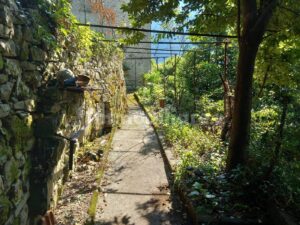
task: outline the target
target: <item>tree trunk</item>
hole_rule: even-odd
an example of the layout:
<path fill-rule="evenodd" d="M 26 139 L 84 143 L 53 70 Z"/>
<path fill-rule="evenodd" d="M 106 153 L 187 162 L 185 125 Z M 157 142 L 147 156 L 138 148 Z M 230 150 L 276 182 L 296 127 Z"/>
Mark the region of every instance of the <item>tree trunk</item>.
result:
<path fill-rule="evenodd" d="M 252 100 L 252 95 L 253 77 L 256 55 L 266 29 L 268 23 L 276 6 L 277 0 L 270 0 L 263 8 L 258 11 L 256 0 L 241 0 L 242 14 L 243 23 L 242 26 L 242 35 L 239 39 L 239 56 L 237 72 L 237 82 L 235 91 L 234 108 L 228 156 L 227 157 L 227 170 L 229 171 L 235 168 L 239 165 L 245 165 L 249 143 L 250 131 Z"/>
<path fill-rule="evenodd" d="M 251 46 L 245 41 L 241 40 L 240 47 L 239 59 L 237 75 L 237 83 L 235 91 L 236 94 L 235 99 L 234 109 L 229 150 L 227 161 L 227 169 L 230 170 L 236 167 L 237 165 L 245 163 L 247 154 L 247 150 L 249 142 L 249 137 L 251 116 L 252 94 L 252 84 L 255 61 L 259 43 L 255 46 Z"/>
<path fill-rule="evenodd" d="M 288 103 L 289 103 L 286 99 L 283 104 L 282 112 L 280 120 L 280 124 L 278 130 L 279 130 L 278 137 L 276 141 L 275 149 L 274 153 L 275 153 L 270 163 L 269 169 L 267 171 L 265 177 L 265 179 L 269 179 L 276 165 L 277 164 L 278 164 L 280 156 L 280 151 L 282 143 L 283 137 L 284 128 L 286 121 L 288 107 Z"/>
<path fill-rule="evenodd" d="M 269 64 L 265 72 L 262 84 L 261 85 L 260 89 L 257 95 L 257 98 L 262 97 L 262 94 L 266 84 L 268 78 L 269 72 L 271 68 L 271 64 Z"/>
<path fill-rule="evenodd" d="M 232 100 L 231 93 L 231 89 L 228 78 L 228 59 L 227 61 L 228 53 L 227 55 L 228 47 L 228 42 L 225 42 L 224 55 L 224 77 L 220 76 L 223 86 L 224 92 L 224 122 L 221 134 L 221 139 L 223 142 L 226 141 L 228 135 L 227 135 L 229 131 L 231 126 L 232 114 L 233 105 Z"/>
<path fill-rule="evenodd" d="M 233 100 L 229 83 L 228 79 L 223 81 L 224 95 L 224 122 L 221 134 L 221 139 L 222 141 L 226 141 L 228 135 L 227 135 L 230 130 L 232 120 L 233 108 Z"/>

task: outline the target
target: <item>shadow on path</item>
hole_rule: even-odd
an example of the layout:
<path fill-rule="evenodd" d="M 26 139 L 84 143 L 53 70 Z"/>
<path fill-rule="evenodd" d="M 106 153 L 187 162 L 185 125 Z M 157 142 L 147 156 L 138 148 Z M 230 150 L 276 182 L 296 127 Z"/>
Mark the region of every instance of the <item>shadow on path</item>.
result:
<path fill-rule="evenodd" d="M 131 102 L 127 116 L 120 130 L 117 131 L 113 140 L 113 148 L 109 156 L 109 167 L 106 172 L 101 185 L 102 192 L 100 197 L 94 224 L 99 225 L 189 225 L 186 221 L 186 216 L 181 207 L 177 198 L 173 193 L 170 180 L 170 171 L 167 171 L 161 155 L 161 151 L 154 131 L 150 124 L 148 119 L 144 113 L 136 103 Z"/>

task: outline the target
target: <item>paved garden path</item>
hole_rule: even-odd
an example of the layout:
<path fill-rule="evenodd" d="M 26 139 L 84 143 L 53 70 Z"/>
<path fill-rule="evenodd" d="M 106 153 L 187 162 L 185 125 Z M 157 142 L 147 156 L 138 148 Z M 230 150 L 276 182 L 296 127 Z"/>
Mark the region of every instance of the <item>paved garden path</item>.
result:
<path fill-rule="evenodd" d="M 130 97 L 129 102 L 129 111 L 120 130 L 116 131 L 113 141 L 112 150 L 109 156 L 108 168 L 103 179 L 101 187 L 102 193 L 98 202 L 95 224 L 102 225 L 117 225 L 121 224 L 136 225 L 182 225 L 186 224 L 183 218 L 185 216 L 176 202 L 177 202 L 171 193 L 159 145 L 154 132 L 145 114 L 134 100 Z"/>

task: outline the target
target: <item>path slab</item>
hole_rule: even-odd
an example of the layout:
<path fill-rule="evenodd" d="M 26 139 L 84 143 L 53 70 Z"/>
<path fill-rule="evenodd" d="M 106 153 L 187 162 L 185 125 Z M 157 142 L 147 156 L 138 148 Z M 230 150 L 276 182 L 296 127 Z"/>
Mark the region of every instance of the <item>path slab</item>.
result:
<path fill-rule="evenodd" d="M 137 103 L 131 101 L 128 113 L 120 129 L 116 133 L 113 140 L 112 150 L 109 156 L 108 168 L 102 181 L 101 187 L 102 193 L 99 198 L 95 220 L 95 224 L 102 225 L 117 225 L 121 224 L 136 225 L 183 225 L 187 224 L 183 218 L 184 213 L 181 210 L 179 204 L 175 202 L 170 190 L 164 163 L 160 152 L 160 148 L 157 139 L 148 119 Z"/>

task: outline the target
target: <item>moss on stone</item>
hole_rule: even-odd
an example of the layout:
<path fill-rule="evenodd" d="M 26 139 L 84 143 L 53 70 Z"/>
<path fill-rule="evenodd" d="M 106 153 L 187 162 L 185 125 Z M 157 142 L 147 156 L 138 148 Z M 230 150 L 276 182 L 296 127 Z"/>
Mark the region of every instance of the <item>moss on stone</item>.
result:
<path fill-rule="evenodd" d="M 33 119 L 27 118 L 24 120 L 22 120 L 16 116 L 13 116 L 11 120 L 11 129 L 14 135 L 14 149 L 17 151 L 21 151 L 24 145 L 25 146 L 27 142 L 27 140 L 28 140 L 32 137 L 33 133 L 31 128 L 32 120 Z"/>
<path fill-rule="evenodd" d="M 25 163 L 23 173 L 23 180 L 28 180 L 29 178 L 30 171 L 31 167 L 31 161 L 27 160 Z"/>
<path fill-rule="evenodd" d="M 0 166 L 4 164 L 11 155 L 11 152 L 8 146 L 5 145 L 0 143 L 0 150 L 1 148 L 0 155 Z"/>
<path fill-rule="evenodd" d="M 5 224 L 5 223 L 9 216 L 9 212 L 10 210 L 11 204 L 7 196 L 0 195 L 0 224 Z"/>
<path fill-rule="evenodd" d="M 28 60 L 29 58 L 29 48 L 27 43 L 25 42 L 23 42 L 21 47 L 22 49 L 20 53 L 20 59 L 24 61 Z"/>
<path fill-rule="evenodd" d="M 16 162 L 13 158 L 5 164 L 5 178 L 7 181 L 9 185 L 13 183 L 13 182 L 17 180 L 20 174 L 20 171 Z"/>
<path fill-rule="evenodd" d="M 20 218 L 15 218 L 12 224 L 13 225 L 19 225 L 20 223 Z"/>
<path fill-rule="evenodd" d="M 0 55 L 0 72 L 4 67 L 4 63 L 3 58 L 1 53 Z"/>

